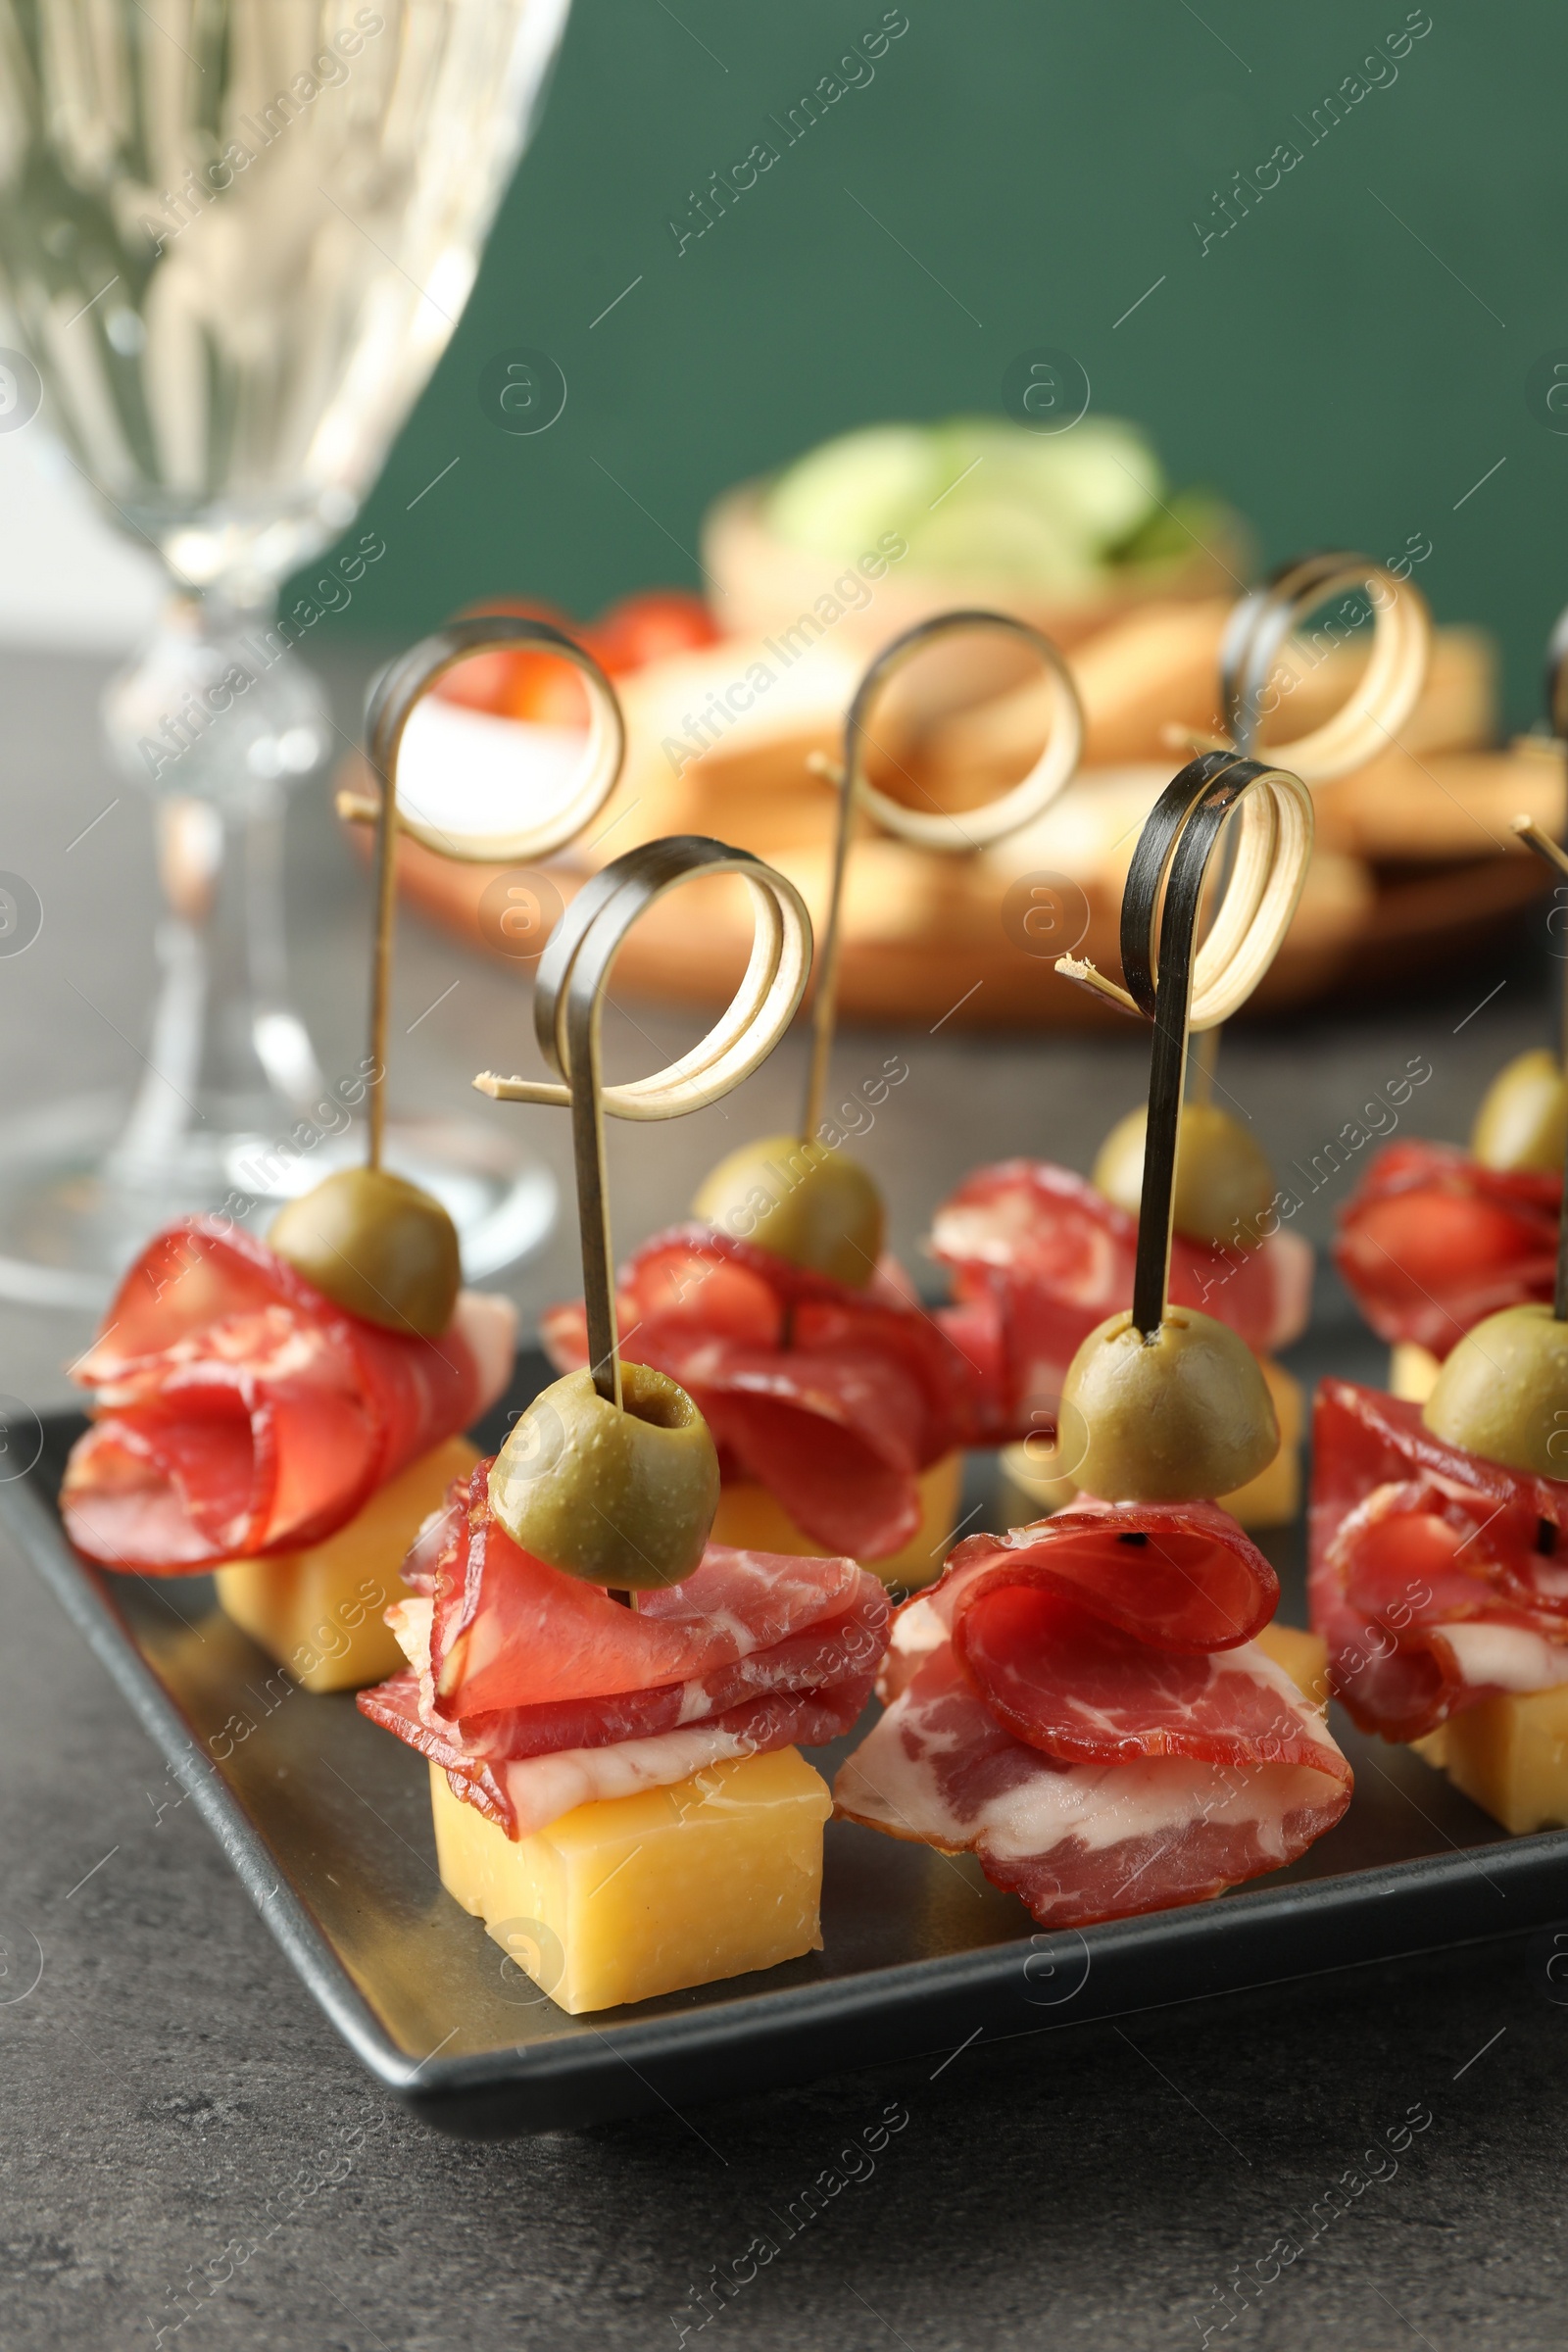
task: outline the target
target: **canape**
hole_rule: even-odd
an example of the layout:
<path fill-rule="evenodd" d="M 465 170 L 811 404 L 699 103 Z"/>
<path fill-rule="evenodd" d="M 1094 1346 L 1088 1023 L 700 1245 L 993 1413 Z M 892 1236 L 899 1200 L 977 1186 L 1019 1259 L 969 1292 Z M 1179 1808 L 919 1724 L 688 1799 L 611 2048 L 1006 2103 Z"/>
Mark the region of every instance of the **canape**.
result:
<path fill-rule="evenodd" d="M 1147 955 L 1136 1004 L 1153 1022 L 1151 1100 L 1130 1306 L 1088 1333 L 1064 1369 L 1054 1414 L 1058 1446 L 1080 1492 L 1051 1519 L 959 1544 L 939 1584 L 899 1610 L 879 1692 L 888 1710 L 837 1775 L 834 1803 L 844 1816 L 889 1835 L 973 1854 L 991 1882 L 1019 1895 L 1043 1927 L 1074 1926 L 1200 1900 L 1297 1859 L 1345 1813 L 1352 1775 L 1327 1727 L 1313 1647 L 1299 1636 L 1264 1645 L 1280 1591 L 1273 1570 L 1243 1529 L 1209 1498 L 1243 1490 L 1267 1469 L 1280 1447 L 1279 1422 L 1258 1361 L 1233 1328 L 1169 1295 L 1182 1087 L 1190 1018 L 1210 1027 L 1233 1011 L 1265 967 L 1292 916 L 1311 845 L 1311 804 L 1298 778 L 1218 752 L 1198 759 L 1168 786 L 1137 847 L 1127 889 L 1130 906 L 1162 910 L 1159 966 Z M 1223 815 L 1238 805 L 1258 856 L 1230 940 L 1234 962 L 1195 987 L 1193 945 L 1205 864 Z"/>

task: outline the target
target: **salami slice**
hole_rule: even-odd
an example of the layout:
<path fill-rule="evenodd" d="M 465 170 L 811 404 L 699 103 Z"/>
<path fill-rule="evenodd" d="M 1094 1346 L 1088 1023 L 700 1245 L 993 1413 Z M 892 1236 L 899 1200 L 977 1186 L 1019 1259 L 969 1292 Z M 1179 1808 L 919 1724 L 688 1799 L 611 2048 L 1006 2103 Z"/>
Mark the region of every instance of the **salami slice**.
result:
<path fill-rule="evenodd" d="M 961 1330 L 947 1330 L 885 1269 L 862 1291 L 849 1288 L 744 1242 L 693 1224 L 657 1237 L 621 1272 L 618 1309 L 623 1352 L 678 1379 L 710 1422 L 726 1478 L 757 1481 L 773 1492 L 805 1534 L 830 1549 L 867 1560 L 890 1556 L 912 1538 L 920 1525 L 919 1473 L 956 1447 L 980 1438 L 991 1416 L 982 1364 L 967 1353 Z M 561 1370 L 575 1368 L 588 1359 L 582 1308 L 577 1304 L 549 1310 L 542 1322 L 543 1344 Z"/>
<path fill-rule="evenodd" d="M 771 1555 L 711 1545 L 686 1583 L 643 1595 L 635 1612 L 520 1551 L 492 1517 L 487 1500 L 488 1462 L 419 1544 L 429 1594 L 398 1603 L 388 1615 L 411 1661 L 408 1671 L 358 1697 L 363 1713 L 445 1768 L 454 1791 L 520 1838 L 580 1803 L 682 1782 L 709 1764 L 796 1744 L 819 1744 L 851 1729 L 864 1705 L 886 1648 L 889 1607 L 882 1586 L 852 1560 Z"/>
<path fill-rule="evenodd" d="M 1350 1797 L 1350 1772 L 1316 1709 L 1255 1642 L 1279 1596 L 1273 1571 L 1238 1527 L 1213 1505 L 1111 1506 L 1087 1500 L 1037 1526 L 960 1544 L 941 1583 L 901 1609 L 880 1687 L 888 1711 L 840 1771 L 834 1793 L 839 1812 L 891 1835 L 974 1853 L 989 1879 L 1021 1896 L 1043 1926 L 1077 1925 L 1198 1900 L 1293 1860 L 1341 1817 Z"/>
<path fill-rule="evenodd" d="M 994 1407 L 993 1441 L 1028 1436 L 1054 1413 L 1065 1372 L 1082 1341 L 1104 1317 L 1131 1303 L 1138 1222 L 1074 1173 L 1047 1162 L 1018 1159 L 976 1170 L 936 1212 L 931 1242 L 932 1253 L 951 1268 L 958 1303 L 938 1319 L 987 1372 L 983 1392 Z M 1280 1230 L 1257 1248 L 1228 1250 L 1198 1245 L 1178 1235 L 1173 1240 L 1169 1291 L 1173 1303 L 1196 1306 L 1227 1323 L 1260 1353 L 1286 1347 L 1304 1329 L 1310 1305 L 1311 1251 L 1298 1236 Z"/>
<path fill-rule="evenodd" d="M 1310 1524 L 1310 1592 L 1313 1626 L 1327 1641 L 1332 1687 L 1359 1726 L 1396 1741 L 1417 1739 L 1489 1694 L 1549 1689 L 1568 1682 L 1568 1484 L 1509 1469 L 1446 1443 L 1427 1430 L 1416 1405 L 1348 1382 L 1324 1381 L 1315 1405 Z"/>
<path fill-rule="evenodd" d="M 1491 1171 L 1455 1147 L 1411 1140 L 1388 1146 L 1377 1155 L 1341 1217 L 1333 1255 L 1367 1321 L 1385 1342 L 1413 1342 L 1442 1358 L 1472 1326 L 1504 1306 L 1552 1299 L 1562 1181 L 1554 1175 Z"/>
<path fill-rule="evenodd" d="M 197 1573 L 221 1560 L 274 1553 L 322 1541 L 350 1521 L 370 1494 L 412 1461 L 473 1421 L 507 1387 L 514 1356 L 515 1312 L 505 1298 L 465 1292 L 450 1327 L 435 1340 L 394 1333 L 348 1314 L 258 1240 L 221 1220 L 196 1218 L 157 1236 L 126 1275 L 97 1339 L 73 1375 L 96 1393 L 92 1426 L 72 1449 L 60 1500 L 67 1531 L 76 1547 L 108 1567 L 152 1574 Z"/>

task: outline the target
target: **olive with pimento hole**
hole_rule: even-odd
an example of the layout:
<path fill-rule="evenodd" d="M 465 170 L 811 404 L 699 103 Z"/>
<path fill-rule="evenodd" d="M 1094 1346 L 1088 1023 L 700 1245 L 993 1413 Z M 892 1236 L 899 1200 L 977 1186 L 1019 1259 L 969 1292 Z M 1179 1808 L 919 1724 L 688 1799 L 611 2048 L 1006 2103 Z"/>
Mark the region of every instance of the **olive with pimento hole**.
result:
<path fill-rule="evenodd" d="M 1103 1499 L 1155 1502 L 1206 1499 L 1236 1492 L 1267 1467 L 1279 1449 L 1280 1432 L 1272 1400 L 1255 1357 L 1231 1328 L 1192 1308 L 1167 1305 L 1159 1328 L 1147 1335 L 1135 1326 L 1130 1309 L 1108 1317 L 1082 1343 L 1066 1372 L 1058 1414 L 1064 1464 L 1081 1490 Z"/>
<path fill-rule="evenodd" d="M 650 1590 L 680 1583 L 700 1564 L 718 1504 L 720 1468 L 705 1418 L 683 1387 L 662 1372 L 622 1359 L 620 1407 L 600 1395 L 587 1368 L 570 1373 L 548 1388 L 520 1414 L 491 1468 L 488 1485 L 491 1509 L 509 1536 L 532 1556 L 564 1573 L 617 1591 Z"/>

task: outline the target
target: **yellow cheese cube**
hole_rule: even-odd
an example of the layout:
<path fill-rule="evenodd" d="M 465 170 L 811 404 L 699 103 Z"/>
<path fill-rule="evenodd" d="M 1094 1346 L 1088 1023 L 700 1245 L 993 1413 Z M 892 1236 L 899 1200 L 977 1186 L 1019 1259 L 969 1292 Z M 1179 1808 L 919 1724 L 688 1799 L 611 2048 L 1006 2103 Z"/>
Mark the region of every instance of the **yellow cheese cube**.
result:
<path fill-rule="evenodd" d="M 1413 1343 L 1396 1343 L 1391 1350 L 1389 1385 L 1391 1394 L 1401 1399 L 1424 1404 L 1431 1396 L 1441 1370 L 1440 1360 L 1427 1349 Z"/>
<path fill-rule="evenodd" d="M 1314 1633 L 1283 1624 L 1276 1620 L 1264 1628 L 1255 1638 L 1259 1647 L 1291 1676 L 1304 1695 L 1319 1707 L 1326 1706 L 1329 1694 L 1326 1641 Z"/>
<path fill-rule="evenodd" d="M 1464 1793 L 1516 1836 L 1568 1824 L 1568 1686 L 1535 1692 L 1494 1694 L 1455 1715 L 1434 1733 L 1411 1743 L 1424 1759 L 1446 1773 Z"/>
<path fill-rule="evenodd" d="M 956 1450 L 920 1474 L 921 1525 L 912 1539 L 895 1554 L 861 1563 L 888 1583 L 915 1587 L 930 1583 L 940 1573 L 950 1544 L 962 1486 L 963 1456 Z M 805 1535 L 770 1490 L 759 1484 L 744 1482 L 724 1485 L 710 1541 L 741 1548 L 818 1557 L 830 1556 L 826 1548 Z"/>
<path fill-rule="evenodd" d="M 378 1490 L 348 1525 L 320 1544 L 276 1556 L 228 1563 L 216 1570 L 217 1596 L 225 1612 L 276 1662 L 287 1667 L 305 1689 L 316 1693 L 368 1687 L 392 1675 L 407 1662 L 382 1617 L 386 1604 L 406 1596 L 400 1567 L 424 1519 L 443 1503 L 452 1481 L 467 1477 L 479 1455 L 465 1439 L 454 1437 L 426 1453 Z"/>
<path fill-rule="evenodd" d="M 442 1885 L 562 2009 L 573 2014 L 597 2011 L 767 1968 L 821 1947 L 819 1920 L 823 1829 L 832 1807 L 827 1786 L 794 1747 L 710 1766 L 680 1785 L 582 1806 L 518 1841 L 453 1793 L 443 1769 L 430 1767 L 435 1836 Z"/>
<path fill-rule="evenodd" d="M 1258 1530 L 1289 1525 L 1300 1507 L 1299 1448 L 1304 1413 L 1302 1391 L 1290 1372 L 1270 1358 L 1258 1359 L 1274 1405 L 1281 1432 L 1280 1449 L 1266 1468 L 1240 1490 L 1219 1499 L 1221 1506 L 1245 1528 Z M 1008 1525 L 1025 1524 L 1066 1506 L 1078 1491 L 1072 1479 L 1054 1474 L 1049 1452 L 1043 1460 L 1030 1451 L 1031 1440 L 1003 1448 L 1001 1459 L 1004 1476 L 1004 1514 Z"/>

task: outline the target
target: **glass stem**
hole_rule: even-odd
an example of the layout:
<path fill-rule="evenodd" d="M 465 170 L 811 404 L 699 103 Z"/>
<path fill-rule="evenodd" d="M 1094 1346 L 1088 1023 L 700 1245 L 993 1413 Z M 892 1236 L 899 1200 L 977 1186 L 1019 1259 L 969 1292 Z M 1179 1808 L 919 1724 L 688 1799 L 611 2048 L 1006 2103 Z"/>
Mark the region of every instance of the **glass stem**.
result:
<path fill-rule="evenodd" d="M 180 1161 L 224 1152 L 223 1138 L 279 1140 L 321 1090 L 321 1076 L 307 1033 L 287 1003 L 281 839 L 287 786 L 322 759 L 328 739 L 318 682 L 270 629 L 268 613 L 236 612 L 220 598 L 175 597 L 152 645 L 109 689 L 105 715 L 120 765 L 153 792 L 164 911 L 154 935 L 161 979 L 142 1076 L 126 1126 L 113 1154 L 112 1175 L 128 1183 L 157 1181 Z"/>

